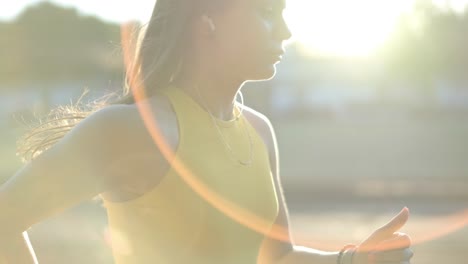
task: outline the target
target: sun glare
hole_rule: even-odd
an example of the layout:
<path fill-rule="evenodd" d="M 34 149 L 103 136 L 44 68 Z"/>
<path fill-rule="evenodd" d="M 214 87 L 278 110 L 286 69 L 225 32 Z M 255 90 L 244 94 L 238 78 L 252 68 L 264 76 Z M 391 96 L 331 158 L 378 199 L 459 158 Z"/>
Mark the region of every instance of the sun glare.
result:
<path fill-rule="evenodd" d="M 352 57 L 369 55 L 385 42 L 394 28 L 398 18 L 401 14 L 410 9 L 412 2 L 411 0 L 358 0 L 354 1 L 344 0 L 329 0 L 325 1 L 317 0 L 310 0 L 306 1 L 298 0 L 289 0 L 285 13 L 285 17 L 294 36 L 294 40 L 299 41 L 307 53 L 337 56 L 347 56 Z"/>

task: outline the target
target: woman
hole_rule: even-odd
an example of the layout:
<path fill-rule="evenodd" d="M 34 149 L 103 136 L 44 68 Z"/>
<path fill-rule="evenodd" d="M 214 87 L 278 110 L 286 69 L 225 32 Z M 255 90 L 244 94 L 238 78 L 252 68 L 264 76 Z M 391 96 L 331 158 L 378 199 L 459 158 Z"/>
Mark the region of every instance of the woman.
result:
<path fill-rule="evenodd" d="M 118 102 L 87 113 L 76 110 L 56 120 L 65 122 L 30 135 L 27 152 L 33 158 L 0 189 L 0 209 L 2 217 L 1 255 L 4 263 L 32 263 L 37 262 L 25 231 L 33 224 L 80 202 L 98 195 L 103 199 L 108 215 L 113 251 L 116 264 L 157 263 L 331 263 L 359 264 L 376 263 L 408 263 L 412 255 L 409 236 L 397 232 L 409 217 L 406 209 L 360 244 L 355 246 L 345 246 L 338 252 L 325 252 L 303 247 L 294 247 L 288 233 L 288 218 L 279 180 L 277 148 L 273 129 L 267 117 L 235 101 L 246 80 L 264 80 L 274 77 L 276 64 L 283 51 L 283 42 L 292 36 L 282 17 L 285 0 L 221 0 L 215 1 L 157 0 L 151 20 L 143 34 L 127 79 L 133 93 L 128 93 Z"/>

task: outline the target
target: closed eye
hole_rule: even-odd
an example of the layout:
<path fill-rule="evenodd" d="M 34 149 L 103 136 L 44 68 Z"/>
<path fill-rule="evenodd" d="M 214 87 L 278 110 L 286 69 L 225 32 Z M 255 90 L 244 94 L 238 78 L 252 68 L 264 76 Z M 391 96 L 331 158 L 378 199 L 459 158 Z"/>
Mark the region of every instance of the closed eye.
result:
<path fill-rule="evenodd" d="M 261 8 L 261 14 L 267 17 L 281 17 L 282 15 L 282 10 L 278 8 L 276 8 L 272 6 L 269 6 Z"/>

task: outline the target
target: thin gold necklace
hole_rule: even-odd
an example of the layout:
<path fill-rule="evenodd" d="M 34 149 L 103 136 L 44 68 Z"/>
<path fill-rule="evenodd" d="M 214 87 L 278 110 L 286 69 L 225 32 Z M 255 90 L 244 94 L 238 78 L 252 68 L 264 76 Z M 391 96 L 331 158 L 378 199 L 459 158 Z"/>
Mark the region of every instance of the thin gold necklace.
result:
<path fill-rule="evenodd" d="M 216 117 L 211 113 L 207 107 L 205 102 L 201 96 L 197 85 L 195 85 L 195 89 L 202 105 L 208 113 L 216 129 L 221 140 L 225 146 L 229 153 L 231 158 L 236 161 L 241 165 L 246 166 L 251 166 L 253 159 L 253 141 L 251 136 L 246 126 L 244 118 L 242 119 L 243 125 L 244 130 L 248 137 L 249 141 L 249 146 L 250 152 L 249 159 L 245 161 L 238 158 L 235 154 L 231 146 L 226 139 L 223 134 L 217 123 Z M 244 102 L 242 93 L 239 91 L 237 92 L 240 93 L 241 101 L 242 106 L 240 110 L 236 105 L 238 114 L 232 119 L 225 122 L 231 122 L 235 121 L 239 119 L 241 115 L 243 110 Z"/>

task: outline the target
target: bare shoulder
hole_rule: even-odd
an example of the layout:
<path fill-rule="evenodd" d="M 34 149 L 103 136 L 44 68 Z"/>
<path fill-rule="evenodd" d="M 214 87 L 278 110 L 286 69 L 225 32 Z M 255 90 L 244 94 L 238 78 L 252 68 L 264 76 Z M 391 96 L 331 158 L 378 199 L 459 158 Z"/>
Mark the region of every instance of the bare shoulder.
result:
<path fill-rule="evenodd" d="M 137 110 L 137 105 L 113 105 L 104 108 L 90 115 L 80 122 L 59 141 L 32 161 L 26 164 L 0 188 L 0 211 L 4 212 L 9 217 L 2 219 L 0 228 L 6 226 L 13 232 L 22 232 L 32 225 L 80 202 L 94 197 L 99 194 L 108 194 L 107 198 L 111 198 L 119 201 L 133 198 L 141 194 L 159 182 L 161 174 L 167 163 L 153 143 Z M 162 130 L 167 134 L 167 128 L 173 126 L 168 123 L 170 111 L 164 113 L 163 104 L 156 106 L 156 102 L 152 103 L 148 101 L 143 103 L 153 107 L 151 111 L 159 112 L 154 118 L 160 121 Z"/>
<path fill-rule="evenodd" d="M 145 100 L 136 104 L 126 105 L 109 105 L 97 111 L 89 116 L 81 122 L 72 130 L 70 134 L 75 134 L 80 136 L 75 136 L 77 143 L 94 146 L 107 147 L 111 149 L 115 147 L 124 150 L 133 151 L 148 145 L 146 141 L 151 140 L 151 136 L 145 123 L 145 119 L 150 119 L 156 123 L 160 129 L 168 134 L 173 131 L 175 123 L 169 121 L 174 121 L 175 116 L 171 115 L 171 109 L 162 97 L 154 97 L 153 98 Z"/>
<path fill-rule="evenodd" d="M 89 116 L 77 125 L 61 142 L 63 152 L 74 153 L 68 158 L 81 157 L 81 167 L 89 167 L 94 169 L 94 175 L 99 175 L 102 186 L 103 193 L 114 193 L 118 190 L 127 187 L 144 191 L 144 186 L 150 184 L 149 180 L 158 181 L 158 176 L 163 174 L 168 165 L 157 145 L 154 141 L 144 120 L 149 118 L 157 124 L 167 143 L 175 148 L 178 142 L 177 122 L 164 98 L 155 97 L 130 105 L 111 105 L 103 108 Z M 144 115 L 141 109 L 146 109 Z"/>
<path fill-rule="evenodd" d="M 110 105 L 96 111 L 80 122 L 70 133 L 70 135 L 84 135 L 82 139 L 80 136 L 80 140 L 86 139 L 91 140 L 82 143 L 96 143 L 93 141 L 112 141 L 120 138 L 123 129 L 133 121 L 134 112 L 133 107 L 126 105 Z"/>
<path fill-rule="evenodd" d="M 111 156 L 119 152 L 114 151 L 126 147 L 142 127 L 139 123 L 136 114 L 135 107 L 127 105 L 109 105 L 93 113 L 76 125 L 59 143 L 59 144 L 68 149 L 77 151 L 81 150 L 86 152 L 86 154 L 94 158 L 100 159 Z M 106 153 L 106 156 L 101 156 Z"/>

